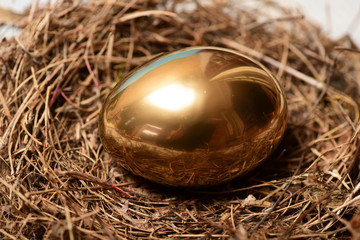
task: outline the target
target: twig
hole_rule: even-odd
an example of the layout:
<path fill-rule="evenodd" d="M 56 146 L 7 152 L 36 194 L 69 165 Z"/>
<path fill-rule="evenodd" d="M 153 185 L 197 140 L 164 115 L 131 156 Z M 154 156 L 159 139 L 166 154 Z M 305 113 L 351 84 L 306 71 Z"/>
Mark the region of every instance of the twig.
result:
<path fill-rule="evenodd" d="M 74 172 L 66 171 L 68 172 L 63 172 L 59 173 L 62 175 L 66 175 L 75 178 L 93 182 L 98 184 L 102 186 L 107 188 L 111 188 L 119 192 L 129 198 L 132 198 L 132 196 L 122 190 L 118 187 L 114 185 L 107 182 L 101 180 L 96 177 L 93 176 L 85 173 L 79 172 Z"/>
<path fill-rule="evenodd" d="M 176 13 L 160 10 L 148 10 L 146 11 L 142 11 L 126 14 L 119 19 L 118 21 L 120 22 L 124 22 L 137 18 L 146 16 L 157 15 L 162 15 L 169 16 L 174 18 L 178 16 L 177 15 Z"/>
<path fill-rule="evenodd" d="M 219 42 L 227 46 L 237 50 L 244 53 L 251 55 L 251 56 L 261 60 L 277 68 L 279 68 L 283 67 L 285 72 L 292 75 L 301 80 L 317 88 L 321 89 L 324 87 L 324 83 L 320 82 L 313 78 L 300 72 L 297 70 L 287 65 L 288 66 L 282 66 L 282 64 L 278 61 L 263 54 L 253 49 L 249 48 L 234 41 L 229 39 L 224 38 L 220 38 Z"/>
<path fill-rule="evenodd" d="M 92 70 L 92 69 L 88 60 L 88 52 L 86 49 L 85 53 L 84 58 L 86 65 L 87 68 L 94 82 L 97 89 L 100 90 L 99 82 L 98 81 L 93 71 Z"/>

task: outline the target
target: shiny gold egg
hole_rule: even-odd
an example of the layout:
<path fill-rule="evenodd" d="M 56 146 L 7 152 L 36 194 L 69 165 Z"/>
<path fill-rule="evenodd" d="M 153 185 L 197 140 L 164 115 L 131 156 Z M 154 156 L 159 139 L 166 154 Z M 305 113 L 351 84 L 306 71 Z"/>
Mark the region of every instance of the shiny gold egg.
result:
<path fill-rule="evenodd" d="M 162 184 L 174 186 L 188 186 L 195 187 L 219 184 L 244 174 L 256 167 L 273 152 L 283 135 L 286 123 L 287 106 L 283 91 L 278 82 L 266 68 L 256 61 L 233 50 L 215 47 L 192 47 L 162 55 L 152 60 L 129 74 L 122 82 L 117 84 L 106 99 L 101 112 L 99 122 L 100 137 L 105 148 L 115 160 L 119 161 L 124 168 L 135 174 Z"/>

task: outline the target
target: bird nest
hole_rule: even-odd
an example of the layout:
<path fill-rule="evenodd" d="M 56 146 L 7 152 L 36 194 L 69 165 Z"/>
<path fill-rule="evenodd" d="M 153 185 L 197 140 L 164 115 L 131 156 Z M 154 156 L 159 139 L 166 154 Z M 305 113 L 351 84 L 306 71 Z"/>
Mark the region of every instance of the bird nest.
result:
<path fill-rule="evenodd" d="M 23 29 L 19 37 L 0 42 L 0 239 L 94 239 L 205 238 L 230 239 L 305 238 L 325 239 L 342 237 L 358 239 L 360 235 L 359 188 L 359 93 L 360 53 L 348 37 L 333 42 L 321 33 L 321 29 L 306 21 L 301 14 L 283 8 L 272 2 L 263 2 L 259 8 L 244 8 L 238 3 L 212 2 L 144 0 L 134 1 L 93 0 L 83 3 L 79 1 L 64 1 L 54 6 L 32 7 L 27 17 L 18 17 L 15 23 Z M 160 53 L 197 45 L 208 45 L 230 48 L 252 57 L 266 65 L 279 80 L 285 92 L 289 108 L 288 125 L 283 140 L 276 152 L 262 165 L 250 174 L 219 187 L 206 189 L 180 189 L 164 187 L 136 177 L 122 169 L 105 151 L 99 139 L 98 126 L 98 114 L 106 95 L 122 75 Z"/>

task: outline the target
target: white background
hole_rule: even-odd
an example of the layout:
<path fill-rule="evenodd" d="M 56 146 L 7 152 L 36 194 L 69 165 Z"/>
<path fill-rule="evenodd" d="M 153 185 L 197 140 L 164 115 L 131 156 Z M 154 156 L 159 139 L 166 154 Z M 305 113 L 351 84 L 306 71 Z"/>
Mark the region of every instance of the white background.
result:
<path fill-rule="evenodd" d="M 276 0 L 280 4 L 292 8 L 296 8 L 300 10 L 300 12 L 304 13 L 305 17 L 321 26 L 323 32 L 327 34 L 334 39 L 340 38 L 346 34 L 349 34 L 357 44 L 360 47 L 360 0 L 292 0 L 294 1 Z M 34 0 L 0 0 L 0 7 L 13 10 L 14 11 L 20 13 L 31 5 Z M 4 36 L 10 35 L 17 32 L 8 27 L 0 29 L 0 39 Z M 260 0 L 234 0 L 255 4 L 259 4 Z M 39 0 L 40 5 L 41 4 L 47 3 L 49 0 Z M 51 0 L 53 2 L 56 0 Z"/>

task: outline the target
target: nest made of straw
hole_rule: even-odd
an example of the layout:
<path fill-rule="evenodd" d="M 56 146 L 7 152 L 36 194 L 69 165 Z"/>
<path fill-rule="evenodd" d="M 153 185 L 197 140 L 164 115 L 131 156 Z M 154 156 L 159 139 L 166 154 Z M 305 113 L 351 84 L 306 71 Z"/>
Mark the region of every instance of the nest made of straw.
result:
<path fill-rule="evenodd" d="M 52 7 L 32 8 L 30 16 L 23 21 L 24 27 L 20 36 L 0 44 L 0 239 L 92 239 L 209 238 L 230 239 L 305 238 L 325 239 L 332 238 L 358 238 L 360 234 L 358 145 L 359 117 L 359 53 L 348 38 L 336 42 L 328 40 L 319 29 L 308 22 L 299 14 L 282 8 L 271 2 L 262 3 L 260 8 L 244 10 L 238 5 L 217 1 L 204 5 L 190 0 L 186 6 L 179 1 L 143 0 L 121 1 L 94 0 L 84 3 L 77 1 L 64 1 Z M 97 123 L 99 110 L 109 90 L 122 75 L 160 53 L 195 45 L 208 45 L 232 48 L 257 59 L 270 68 L 285 90 L 289 109 L 288 129 L 278 151 L 261 167 L 245 178 L 238 179 L 220 188 L 204 190 L 180 190 L 162 187 L 135 177 L 120 168 L 104 150 L 99 139 Z M 269 11 L 277 11 L 282 17 L 275 19 L 265 14 Z"/>

